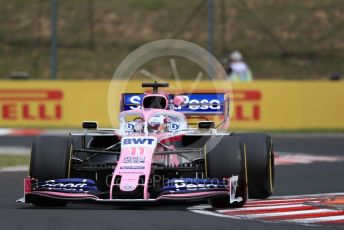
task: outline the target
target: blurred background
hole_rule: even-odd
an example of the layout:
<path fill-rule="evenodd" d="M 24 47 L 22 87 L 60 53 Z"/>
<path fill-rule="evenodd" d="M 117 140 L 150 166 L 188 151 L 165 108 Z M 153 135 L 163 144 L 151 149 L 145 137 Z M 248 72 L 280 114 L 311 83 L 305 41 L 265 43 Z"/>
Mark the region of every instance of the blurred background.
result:
<path fill-rule="evenodd" d="M 344 70 L 344 0 L 338 0 L 189 0 L 72 0 L 0 0 L 0 128 L 27 128 L 50 129 L 79 128 L 82 120 L 96 120 L 105 128 L 117 123 L 120 92 L 142 92 L 141 81 L 169 81 L 171 86 L 181 86 L 186 93 L 187 87 L 208 92 L 232 90 L 235 104 L 231 105 L 232 130 L 305 131 L 323 130 L 344 131 L 344 81 L 339 81 Z M 207 76 L 206 68 L 185 58 L 168 56 L 149 60 L 131 76 L 124 76 L 125 83 L 116 90 L 116 95 L 109 96 L 109 84 L 116 69 L 131 52 L 148 43 L 162 39 L 181 39 L 198 45 L 211 53 L 220 61 L 227 73 L 223 81 Z M 181 84 L 176 80 L 173 65 L 180 75 Z M 217 88 L 211 88 L 214 83 Z"/>
<path fill-rule="evenodd" d="M 344 61 L 344 0 L 0 0 L 0 182 L 0 205 L 1 229 L 21 229 L 25 225 L 31 229 L 56 228 L 62 224 L 63 229 L 78 229 L 86 226 L 112 226 L 116 214 L 116 228 L 128 227 L 128 223 L 140 223 L 132 226 L 166 229 L 188 228 L 202 229 L 206 226 L 223 226 L 229 229 L 247 225 L 247 229 L 263 229 L 266 225 L 257 221 L 243 222 L 198 217 L 194 214 L 187 216 L 189 211 L 171 207 L 147 211 L 141 208 L 118 209 L 111 207 L 111 212 L 101 208 L 95 211 L 70 208 L 70 216 L 60 209 L 36 210 L 33 215 L 32 209 L 15 206 L 14 201 L 22 195 L 22 182 L 27 173 L 32 143 L 36 135 L 66 135 L 69 131 L 80 131 L 82 121 L 97 121 L 100 128 L 119 127 L 117 116 L 121 106 L 120 93 L 144 93 L 140 83 L 155 80 L 150 74 L 169 83 L 184 92 L 230 93 L 231 122 L 230 131 L 262 131 L 273 135 L 276 170 L 276 195 L 286 195 L 343 192 L 344 158 Z M 226 79 L 209 79 L 205 73 L 207 68 L 180 57 L 164 57 L 151 60 L 132 76 L 124 76 L 124 81 L 111 80 L 116 69 L 131 52 L 147 43 L 163 39 L 181 39 L 197 44 L 215 56 L 226 70 Z M 328 225 L 337 221 L 343 225 L 344 217 L 343 211 L 332 214 L 326 209 L 309 208 L 298 202 L 292 203 L 282 201 L 299 224 L 305 217 L 308 225 L 312 216 Z M 197 96 L 193 103 L 200 105 L 211 101 L 209 96 Z M 308 229 L 293 225 L 282 215 L 289 224 L 279 225 L 278 229 Z M 272 215 L 287 209 L 277 205 L 276 210 L 270 213 L 273 221 L 282 222 Z M 201 119 L 216 120 L 215 116 L 202 114 Z M 182 82 L 176 81 L 174 68 L 178 70 Z M 94 218 L 81 218 L 87 212 Z M 218 118 L 223 119 L 224 113 L 220 111 Z M 4 171 L 25 171 L 10 173 L 1 173 Z M 152 225 L 159 217 L 159 225 Z M 199 73 L 203 73 L 203 79 L 198 79 Z M 93 220 L 99 217 L 103 222 Z"/>
<path fill-rule="evenodd" d="M 285 0 L 281 1 L 267 0 L 193 0 L 184 1 L 166 0 L 72 0 L 0 0 L 0 79 L 17 78 L 44 79 L 54 78 L 63 79 L 110 79 L 119 63 L 133 50 L 150 41 L 167 38 L 183 39 L 197 44 L 207 49 L 226 66 L 228 62 L 228 54 L 235 50 L 239 50 L 252 71 L 255 79 L 273 79 L 308 80 L 338 78 L 344 71 L 344 0 Z M 168 75 L 166 69 L 171 67 L 157 63 L 151 65 L 156 75 Z M 53 55 L 52 42 L 56 42 L 56 52 L 55 67 L 51 65 Z M 52 76 L 51 69 L 56 68 L 56 74 Z M 188 79 L 187 69 L 183 77 Z"/>

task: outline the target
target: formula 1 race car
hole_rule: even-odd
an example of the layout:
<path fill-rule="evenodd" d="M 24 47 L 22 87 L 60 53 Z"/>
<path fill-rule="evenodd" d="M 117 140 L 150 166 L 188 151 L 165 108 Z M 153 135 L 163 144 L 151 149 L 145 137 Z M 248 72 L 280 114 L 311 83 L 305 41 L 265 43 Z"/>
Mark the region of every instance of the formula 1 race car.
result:
<path fill-rule="evenodd" d="M 263 133 L 228 133 L 230 97 L 225 93 L 197 93 L 176 95 L 158 92 L 158 88 L 168 87 L 168 83 L 142 83 L 143 87 L 153 88 L 153 93 L 122 93 L 119 117 L 120 129 L 100 129 L 96 122 L 85 121 L 82 125 L 85 132 L 61 136 L 43 135 L 36 138 L 32 146 L 29 176 L 24 180 L 25 194 L 21 201 L 39 206 L 64 206 L 70 201 L 92 201 L 100 203 L 143 202 L 176 201 L 190 201 L 207 200 L 213 207 L 241 207 L 248 198 L 267 198 L 272 194 L 274 182 L 274 156 L 271 136 Z M 212 117 L 222 118 L 218 124 L 211 120 Z"/>

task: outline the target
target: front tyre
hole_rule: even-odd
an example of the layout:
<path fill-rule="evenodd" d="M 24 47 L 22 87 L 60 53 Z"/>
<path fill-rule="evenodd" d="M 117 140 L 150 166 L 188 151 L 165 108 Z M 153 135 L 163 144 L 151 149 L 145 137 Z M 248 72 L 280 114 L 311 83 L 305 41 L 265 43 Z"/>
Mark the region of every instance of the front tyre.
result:
<path fill-rule="evenodd" d="M 274 160 L 273 145 L 271 136 L 263 133 L 241 133 L 236 135 L 240 136 L 243 140 L 247 148 L 247 156 L 248 176 L 249 198 L 263 199 L 268 197 L 272 195 L 274 188 Z"/>
<path fill-rule="evenodd" d="M 238 181 L 235 196 L 239 198 L 240 196 L 241 201 L 231 203 L 229 195 L 222 195 L 218 197 L 210 198 L 209 203 L 214 207 L 218 208 L 235 207 L 239 207 L 245 204 L 247 199 L 247 186 L 246 163 L 246 159 L 245 146 L 243 142 L 239 137 L 234 135 L 235 136 L 214 136 L 210 138 L 205 147 L 206 147 L 205 161 L 206 167 L 206 178 L 215 178 L 220 180 L 229 178 L 233 176 L 238 176 Z"/>
<path fill-rule="evenodd" d="M 73 150 L 71 139 L 69 136 L 57 136 L 43 135 L 35 138 L 32 147 L 30 163 L 30 167 L 29 176 L 36 179 L 40 181 L 55 179 L 68 178 L 69 176 L 71 155 Z M 34 198 L 31 202 L 37 206 L 63 206 L 68 203 L 65 201 L 61 201 L 53 199 L 45 198 Z"/>

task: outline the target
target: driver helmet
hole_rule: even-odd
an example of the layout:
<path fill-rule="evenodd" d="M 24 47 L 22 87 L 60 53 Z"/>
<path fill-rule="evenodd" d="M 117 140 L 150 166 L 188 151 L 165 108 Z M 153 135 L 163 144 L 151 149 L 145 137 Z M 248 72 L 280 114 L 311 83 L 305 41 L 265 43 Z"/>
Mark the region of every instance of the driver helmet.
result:
<path fill-rule="evenodd" d="M 133 121 L 135 124 L 134 131 L 140 133 L 142 133 L 144 129 L 143 120 L 142 118 L 138 117 L 139 118 L 135 118 Z"/>
<path fill-rule="evenodd" d="M 155 116 L 151 117 L 148 121 L 148 127 L 149 131 L 154 132 L 161 132 L 165 130 L 166 124 L 166 117 L 162 115 L 158 116 Z"/>

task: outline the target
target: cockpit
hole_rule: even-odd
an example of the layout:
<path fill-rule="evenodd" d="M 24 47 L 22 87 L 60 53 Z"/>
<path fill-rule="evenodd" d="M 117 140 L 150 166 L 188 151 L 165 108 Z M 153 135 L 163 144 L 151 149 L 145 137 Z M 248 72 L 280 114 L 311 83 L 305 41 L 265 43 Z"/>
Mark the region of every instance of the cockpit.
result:
<path fill-rule="evenodd" d="M 166 110 L 155 109 L 155 110 L 146 111 L 142 110 L 134 110 L 121 112 L 119 116 L 120 127 L 120 131 L 129 135 L 135 134 L 151 134 L 170 133 L 174 133 L 183 130 L 187 129 L 187 122 L 186 118 L 183 114 L 172 111 Z"/>

